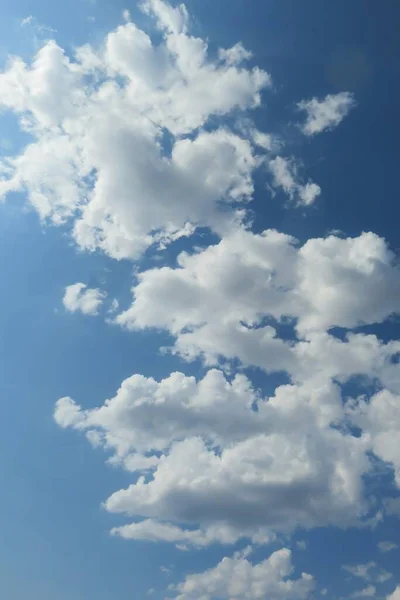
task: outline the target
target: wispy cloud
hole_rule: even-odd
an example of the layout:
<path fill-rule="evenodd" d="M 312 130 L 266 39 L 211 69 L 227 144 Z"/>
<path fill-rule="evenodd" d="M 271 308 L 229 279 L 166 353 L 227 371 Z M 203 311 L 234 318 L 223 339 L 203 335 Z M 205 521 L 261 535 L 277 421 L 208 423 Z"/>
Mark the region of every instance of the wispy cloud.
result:
<path fill-rule="evenodd" d="M 309 137 L 327 130 L 331 130 L 338 126 L 356 104 L 353 94 L 349 92 L 342 92 L 335 95 L 328 95 L 322 99 L 313 98 L 310 100 L 303 100 L 297 104 L 298 110 L 306 112 L 307 116 L 305 123 L 301 127 L 303 133 Z"/>

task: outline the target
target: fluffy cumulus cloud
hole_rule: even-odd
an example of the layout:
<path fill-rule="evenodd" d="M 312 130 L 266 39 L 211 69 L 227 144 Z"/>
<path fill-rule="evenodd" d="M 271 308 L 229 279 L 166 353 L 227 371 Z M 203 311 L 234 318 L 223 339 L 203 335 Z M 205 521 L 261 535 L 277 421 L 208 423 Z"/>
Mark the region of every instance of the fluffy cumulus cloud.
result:
<path fill-rule="evenodd" d="M 311 136 L 333 128 L 337 127 L 355 105 L 355 100 L 353 94 L 346 92 L 342 92 L 334 95 L 328 95 L 322 99 L 313 98 L 310 100 L 302 100 L 297 106 L 299 110 L 306 112 L 306 121 L 302 126 L 302 130 L 305 135 Z"/>
<path fill-rule="evenodd" d="M 374 365 L 366 356 L 382 352 L 382 358 L 398 351 L 399 345 L 381 346 L 374 336 L 350 335 L 346 344 L 326 333 L 334 326 L 348 328 L 382 321 L 397 310 L 400 293 L 400 271 L 384 240 L 371 233 L 365 233 L 356 238 L 343 239 L 333 236 L 323 239 L 310 239 L 301 247 L 290 236 L 270 230 L 258 235 L 242 230 L 225 237 L 217 244 L 194 254 L 183 253 L 178 258 L 178 266 L 153 269 L 139 274 L 132 307 L 117 317 L 117 322 L 132 329 L 151 327 L 167 329 L 176 339 L 175 350 L 186 357 L 204 356 L 209 363 L 215 363 L 219 357 L 238 358 L 245 364 L 260 366 L 269 371 L 285 370 L 299 377 L 310 352 L 323 370 L 335 370 L 336 359 L 343 364 L 338 368 L 346 369 L 345 355 L 353 355 L 350 372 L 367 372 Z M 303 342 L 296 344 L 278 337 L 274 323 L 287 319 L 294 320 L 294 327 Z M 396 369 L 387 364 L 387 374 Z M 326 364 L 327 353 L 331 354 L 330 364 Z M 367 361 L 362 368 L 362 353 Z"/>
<path fill-rule="evenodd" d="M 97 408 L 85 410 L 70 398 L 59 399 L 54 416 L 59 425 L 84 432 L 92 444 L 105 448 L 111 462 L 139 475 L 134 484 L 111 495 L 104 503 L 106 510 L 135 518 L 133 522 L 114 528 L 113 533 L 127 539 L 166 541 L 182 546 L 203 547 L 216 542 L 231 544 L 245 536 L 255 543 L 267 543 L 275 533 L 328 525 L 352 526 L 368 515 L 370 507 L 365 495 L 365 475 L 374 469 L 371 454 L 394 467 L 398 483 L 398 356 L 400 342 L 382 343 L 375 335 L 350 332 L 341 340 L 330 331 L 333 326 L 348 329 L 381 321 L 396 312 L 400 281 L 398 267 L 384 240 L 371 233 L 345 239 L 333 235 L 323 239 L 311 239 L 301 246 L 289 236 L 270 230 L 258 235 L 239 229 L 204 250 L 179 255 L 177 267 L 160 267 L 138 274 L 132 307 L 115 317 L 117 323 L 132 329 L 163 328 L 176 338 L 173 350 L 187 360 L 201 356 L 206 364 L 228 365 L 230 359 L 239 359 L 244 366 L 257 366 L 268 372 L 285 371 L 291 383 L 279 386 L 271 396 L 265 398 L 244 374 L 229 376 L 220 369 L 210 369 L 200 381 L 177 372 L 162 381 L 135 375 L 124 381 L 116 395 Z M 357 375 L 378 383 L 383 389 L 369 398 L 342 398 L 340 385 Z M 292 336 L 279 337 L 280 325 L 289 323 Z"/>
<path fill-rule="evenodd" d="M 387 600 L 400 600 L 400 586 L 398 586 L 393 593 L 389 596 Z"/>
<path fill-rule="evenodd" d="M 251 140 L 225 128 L 220 117 L 256 107 L 260 104 L 262 91 L 271 85 L 269 73 L 241 64 L 251 55 L 240 43 L 230 49 L 221 49 L 217 58 L 209 59 L 206 41 L 191 35 L 188 30 L 188 14 L 183 4 L 174 8 L 161 0 L 152 0 L 144 3 L 141 8 L 152 18 L 161 35 L 157 42 L 129 20 L 109 33 L 100 47 L 82 45 L 71 58 L 53 41 L 46 42 L 29 65 L 19 58 L 12 58 L 0 78 L 0 106 L 15 112 L 20 120 L 21 128 L 31 135 L 32 141 L 19 154 L 5 158 L 0 165 L 0 195 L 4 197 L 10 192 L 24 191 L 43 221 L 69 224 L 76 243 L 86 250 L 100 249 L 115 258 L 136 258 L 151 244 L 188 235 L 196 225 L 210 226 L 220 233 L 237 220 L 235 207 L 247 202 L 253 193 L 252 174 L 260 161 Z M 212 116 L 217 125 L 211 129 L 202 128 Z M 232 208 L 231 212 L 219 209 L 221 201 Z"/>
<path fill-rule="evenodd" d="M 86 284 L 80 283 L 76 283 L 66 287 L 63 299 L 63 304 L 66 310 L 70 312 L 81 312 L 86 315 L 95 316 L 97 315 L 102 304 L 106 296 L 106 293 L 96 288 L 88 288 Z"/>
<path fill-rule="evenodd" d="M 175 600 L 210 600 L 214 598 L 220 600 L 242 600 L 247 599 L 252 600 L 268 598 L 272 600 L 298 600 L 308 598 L 314 587 L 314 581 L 312 576 L 306 573 L 302 573 L 300 578 L 296 579 L 291 578 L 293 571 L 290 550 L 285 548 L 275 552 L 264 561 L 254 565 L 244 556 L 239 553 L 232 558 L 225 557 L 216 567 L 202 573 L 187 576 L 184 582 L 177 586 L 178 595 Z"/>
<path fill-rule="evenodd" d="M 305 527 L 353 523 L 368 511 L 363 496 L 363 475 L 372 468 L 367 453 L 370 447 L 369 436 L 351 436 L 343 425 L 347 420 L 338 384 L 310 379 L 306 383 L 279 386 L 272 397 L 263 398 L 244 375 L 238 375 L 230 381 L 220 370 L 209 371 L 199 382 L 178 372 L 159 382 L 136 375 L 123 382 L 115 397 L 106 401 L 100 408 L 84 410 L 70 398 L 60 399 L 56 405 L 55 418 L 59 425 L 85 431 L 90 441 L 105 448 L 110 454 L 111 462 L 124 465 L 126 469 L 143 473 L 136 482 L 126 489 L 115 492 L 104 504 L 108 511 L 136 517 L 135 523 L 114 529 L 114 533 L 126 538 L 170 541 L 175 543 L 204 546 L 217 541 L 229 544 L 244 536 L 260 543 L 269 540 L 273 531 L 290 531 L 300 526 Z"/>

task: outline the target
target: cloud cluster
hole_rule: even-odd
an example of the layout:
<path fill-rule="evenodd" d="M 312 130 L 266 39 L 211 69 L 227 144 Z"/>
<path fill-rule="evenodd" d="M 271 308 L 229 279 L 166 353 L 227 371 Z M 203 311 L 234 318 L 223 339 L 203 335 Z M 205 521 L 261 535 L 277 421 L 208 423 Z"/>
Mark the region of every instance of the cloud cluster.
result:
<path fill-rule="evenodd" d="M 216 542 L 231 544 L 244 536 L 259 544 L 269 541 L 274 532 L 330 525 L 350 526 L 368 514 L 363 477 L 373 468 L 370 453 L 398 469 L 399 368 L 396 359 L 400 349 L 400 342 L 382 343 L 376 336 L 350 332 L 341 340 L 329 330 L 333 327 L 351 328 L 384 320 L 396 311 L 399 286 L 399 270 L 383 239 L 371 233 L 348 239 L 333 237 L 309 240 L 301 247 L 290 237 L 271 230 L 258 235 L 240 229 L 224 237 L 219 243 L 190 255 L 183 252 L 176 268 L 162 267 L 139 273 L 132 307 L 116 317 L 117 322 L 136 330 L 150 327 L 167 329 L 176 339 L 174 350 L 186 358 L 202 357 L 209 364 L 237 358 L 245 365 L 256 365 L 268 372 L 285 371 L 292 383 L 278 387 L 272 396 L 265 398 L 242 373 L 231 378 L 218 369 L 210 369 L 200 381 L 177 372 L 162 381 L 135 375 L 124 381 L 115 396 L 96 409 L 85 410 L 68 397 L 58 400 L 54 417 L 60 426 L 84 431 L 91 442 L 111 453 L 110 460 L 140 474 L 135 484 L 114 493 L 105 503 L 106 510 L 134 517 L 135 522 L 113 529 L 113 533 L 127 539 L 166 541 L 182 546 L 203 547 Z M 342 399 L 340 385 L 356 375 L 377 381 L 385 388 L 368 398 Z M 277 332 L 281 323 L 291 322 L 292 336 L 280 337 Z"/>
<path fill-rule="evenodd" d="M 155 241 L 163 244 L 182 235 L 190 236 L 196 224 L 206 224 L 219 234 L 219 242 L 179 255 L 176 264 L 137 272 L 131 307 L 115 315 L 114 323 L 132 330 L 163 329 L 175 339 L 171 351 L 188 361 L 200 357 L 210 369 L 200 380 L 177 372 L 160 381 L 136 374 L 124 381 L 114 397 L 89 411 L 68 397 L 58 400 L 54 414 L 58 425 L 84 432 L 91 444 L 107 451 L 110 462 L 138 475 L 132 486 L 115 492 L 103 504 L 108 511 L 133 517 L 134 521 L 111 530 L 125 539 L 171 542 L 181 547 L 204 547 L 214 543 L 233 544 L 245 537 L 256 543 L 268 543 L 276 533 L 327 525 L 351 526 L 368 515 L 370 508 L 365 492 L 365 475 L 373 470 L 372 454 L 398 469 L 397 432 L 398 363 L 399 341 L 382 342 L 376 335 L 353 331 L 356 327 L 382 322 L 397 312 L 400 293 L 400 270 L 384 239 L 370 232 L 351 238 L 312 238 L 301 245 L 293 237 L 270 229 L 256 235 L 240 222 L 240 212 L 221 210 L 219 200 L 242 207 L 253 192 L 252 173 L 262 162 L 273 175 L 273 183 L 302 205 L 311 204 L 321 191 L 315 183 L 300 181 L 295 162 L 277 156 L 257 157 L 255 147 L 271 152 L 271 137 L 241 120 L 242 135 L 224 126 L 202 129 L 207 117 L 257 105 L 261 89 L 271 82 L 266 73 L 241 66 L 251 56 L 240 44 L 229 50 L 220 50 L 217 62 L 206 60 L 206 43 L 189 35 L 187 10 L 152 0 L 144 8 L 154 18 L 164 40 L 157 46 L 130 21 L 109 35 L 102 55 L 88 47 L 81 48 L 72 72 L 91 68 L 94 81 L 106 64 L 108 77 L 124 76 L 125 87 L 101 79 L 84 100 L 84 115 L 102 99 L 107 109 L 92 131 L 86 120 L 83 153 L 86 162 L 98 156 L 85 176 L 95 178 L 90 197 L 74 225 L 76 240 L 84 247 L 100 247 L 116 258 L 138 254 L 125 242 L 141 239 L 140 251 Z M 267 373 L 284 372 L 289 381 L 266 398 L 243 373 L 229 374 L 234 366 L 258 367 Z M 383 388 L 369 398 L 342 398 L 341 386 L 356 376 Z M 323 129 L 337 123 L 319 103 L 313 117 Z M 96 137 L 104 126 L 118 161 L 109 159 L 109 147 Z M 113 203 L 106 226 L 97 220 L 105 203 Z M 117 212 L 125 233 L 113 238 Z M 81 241 L 94 234 L 93 245 Z M 170 153 L 164 153 L 168 133 Z M 341 328 L 345 333 L 339 337 L 333 328 Z M 213 81 L 217 94 L 208 94 Z M 132 202 L 132 190 L 141 192 Z M 79 124 L 74 115 L 69 127 Z"/>
<path fill-rule="evenodd" d="M 157 33 L 153 36 L 136 26 L 125 11 L 125 23 L 109 33 L 101 46 L 84 45 L 69 57 L 54 41 L 46 42 L 30 64 L 14 57 L 0 77 L 0 106 L 17 113 L 21 128 L 31 136 L 31 142 L 17 154 L 0 162 L 0 196 L 23 191 L 44 223 L 67 224 L 79 249 L 100 250 L 115 259 L 138 259 L 153 243 L 163 247 L 181 237 L 190 237 L 199 225 L 216 234 L 217 240 L 205 248 L 180 253 L 176 263 L 136 272 L 132 305 L 120 313 L 118 301 L 112 303 L 113 324 L 133 330 L 165 330 L 174 339 L 169 350 L 185 361 L 201 358 L 208 371 L 198 379 L 177 371 L 162 380 L 135 374 L 123 381 L 115 396 L 88 410 L 67 396 L 57 401 L 54 416 L 59 426 L 83 432 L 93 446 L 104 449 L 110 461 L 133 473 L 133 484 L 112 494 L 103 504 L 108 511 L 129 516 L 131 522 L 112 529 L 113 534 L 129 539 L 174 543 L 181 548 L 203 548 L 214 543 L 230 545 L 245 537 L 255 544 L 267 544 L 277 533 L 330 525 L 351 526 L 371 516 L 365 478 L 379 461 L 393 469 L 394 481 L 400 488 L 400 342 L 383 340 L 357 328 L 382 323 L 399 312 L 400 276 L 399 264 L 383 238 L 369 231 L 346 239 L 334 234 L 300 243 L 288 234 L 269 229 L 259 234 L 251 231 L 246 208 L 254 192 L 253 174 L 258 168 L 297 205 L 313 205 L 322 189 L 299 174 L 299 160 L 284 157 L 270 134 L 256 129 L 247 113 L 261 104 L 263 92 L 271 86 L 271 75 L 249 64 L 252 54 L 241 44 L 210 54 L 206 42 L 190 33 L 188 12 L 184 5 L 172 6 L 162 0 L 147 0 L 141 5 Z M 191 575 L 171 590 L 180 600 L 220 598 L 303 599 L 310 595 L 315 585 L 310 574 L 294 579 L 290 550 L 284 549 L 253 565 L 246 554 L 237 554 L 205 572 Z M 355 105 L 354 97 L 346 92 L 297 104 L 307 115 L 302 131 L 309 137 L 337 126 Z M 78 282 L 66 288 L 63 303 L 67 311 L 97 315 L 106 293 Z M 257 367 L 267 374 L 284 373 L 288 382 L 266 395 L 243 372 L 246 367 Z M 348 398 L 342 387 L 357 376 L 364 382 L 363 394 Z M 346 568 L 368 582 L 374 564 Z M 372 584 L 357 594 L 366 597 L 376 593 Z M 387 502 L 386 512 L 397 512 L 396 498 Z"/>

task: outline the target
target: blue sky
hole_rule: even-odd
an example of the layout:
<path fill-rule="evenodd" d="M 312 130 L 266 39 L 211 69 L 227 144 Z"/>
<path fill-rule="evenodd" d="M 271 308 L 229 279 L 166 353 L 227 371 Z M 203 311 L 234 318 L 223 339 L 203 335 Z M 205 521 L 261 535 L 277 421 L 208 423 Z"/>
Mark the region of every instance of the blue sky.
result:
<path fill-rule="evenodd" d="M 156 0 L 147 2 L 147 13 L 136 3 L 75 0 L 64 6 L 18 0 L 0 7 L 0 153 L 0 261 L 4 292 L 0 300 L 1 353 L 0 380 L 4 410 L 0 460 L 4 481 L 1 497 L 0 592 L 9 600 L 58 598 L 62 600 L 265 598 L 399 598 L 400 587 L 400 450 L 399 302 L 397 169 L 399 10 L 395 3 L 288 1 L 232 1 L 188 0 L 185 9 Z M 22 76 L 9 55 L 27 62 Z M 133 469 L 132 460 L 153 463 Z"/>

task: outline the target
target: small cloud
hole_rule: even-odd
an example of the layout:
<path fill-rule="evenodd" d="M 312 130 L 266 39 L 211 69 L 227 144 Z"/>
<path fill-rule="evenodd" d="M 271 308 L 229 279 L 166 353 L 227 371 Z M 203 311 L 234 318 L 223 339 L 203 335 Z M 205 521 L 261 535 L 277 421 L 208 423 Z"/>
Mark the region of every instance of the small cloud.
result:
<path fill-rule="evenodd" d="M 21 27 L 23 27 L 27 25 L 31 25 L 34 19 L 35 18 L 31 15 L 30 15 L 27 17 L 22 19 L 20 22 Z"/>
<path fill-rule="evenodd" d="M 307 206 L 312 204 L 321 193 L 321 187 L 310 181 L 304 185 L 299 181 L 297 165 L 293 159 L 289 159 L 279 156 L 269 161 L 269 169 L 273 176 L 273 186 L 282 188 L 291 200 L 297 198 L 298 204 Z"/>
<path fill-rule="evenodd" d="M 303 186 L 299 189 L 299 195 L 302 201 L 305 206 L 311 205 L 320 194 L 321 190 L 320 186 L 312 182 L 308 182 Z"/>
<path fill-rule="evenodd" d="M 376 567 L 376 563 L 371 561 L 371 562 L 365 564 L 353 565 L 343 565 L 343 569 L 348 572 L 355 577 L 361 578 L 365 580 L 370 580 L 370 571 Z"/>
<path fill-rule="evenodd" d="M 114 314 L 119 308 L 119 303 L 117 299 L 113 299 L 108 310 L 108 314 Z"/>
<path fill-rule="evenodd" d="M 383 541 L 378 543 L 378 548 L 380 552 L 385 553 L 389 552 L 398 548 L 399 547 L 398 544 L 388 541 Z"/>
<path fill-rule="evenodd" d="M 372 597 L 375 597 L 376 593 L 376 589 L 374 585 L 370 585 L 365 588 L 351 595 L 355 598 Z"/>
<path fill-rule="evenodd" d="M 247 138 L 251 139 L 254 145 L 261 149 L 265 150 L 267 152 L 272 152 L 277 153 L 280 149 L 283 146 L 277 136 L 261 131 L 257 128 L 252 120 L 246 117 L 237 119 L 236 126 L 240 133 Z"/>
<path fill-rule="evenodd" d="M 20 28 L 28 28 L 28 29 L 33 37 L 34 46 L 39 47 L 50 37 L 58 31 L 51 27 L 45 25 L 39 22 L 33 15 L 29 15 L 20 21 Z"/>
<path fill-rule="evenodd" d="M 385 570 L 381 570 L 379 574 L 376 577 L 376 582 L 380 583 L 384 583 L 390 579 L 392 578 L 393 574 Z"/>
<path fill-rule="evenodd" d="M 342 237 L 346 237 L 345 233 L 342 230 L 335 228 L 328 230 L 326 235 L 329 236 Z"/>
<path fill-rule="evenodd" d="M 320 133 L 326 130 L 331 130 L 338 126 L 356 104 L 353 94 L 349 92 L 342 92 L 335 95 L 327 95 L 324 99 L 320 100 L 316 98 L 307 101 L 303 100 L 297 104 L 297 108 L 301 111 L 305 111 L 307 115 L 305 123 L 301 126 L 301 130 L 305 135 L 310 136 Z"/>
<path fill-rule="evenodd" d="M 130 22 L 131 20 L 131 15 L 129 10 L 127 9 L 126 8 L 123 12 L 123 18 L 126 22 Z"/>
<path fill-rule="evenodd" d="M 387 571 L 383 569 L 378 570 L 376 562 L 371 561 L 371 562 L 365 564 L 353 565 L 345 565 L 341 567 L 355 577 L 363 579 L 366 581 L 373 581 L 379 583 L 384 583 L 392 577 L 392 574 Z M 363 593 L 358 592 L 357 594 L 367 596 L 367 593 Z M 369 589 L 374 586 L 368 586 L 370 587 L 365 589 L 367 590 Z M 366 590 L 361 590 L 363 592 Z"/>
<path fill-rule="evenodd" d="M 107 295 L 107 294 L 99 289 L 91 289 L 82 283 L 77 283 L 66 287 L 63 299 L 63 305 L 68 312 L 81 312 L 86 315 L 93 316 L 97 315 L 100 307 Z"/>
<path fill-rule="evenodd" d="M 296 545 L 298 549 L 303 551 L 307 549 L 307 542 L 304 540 L 300 540 L 296 542 Z"/>

